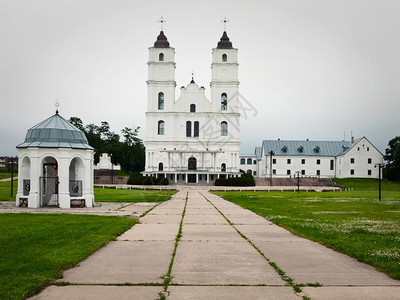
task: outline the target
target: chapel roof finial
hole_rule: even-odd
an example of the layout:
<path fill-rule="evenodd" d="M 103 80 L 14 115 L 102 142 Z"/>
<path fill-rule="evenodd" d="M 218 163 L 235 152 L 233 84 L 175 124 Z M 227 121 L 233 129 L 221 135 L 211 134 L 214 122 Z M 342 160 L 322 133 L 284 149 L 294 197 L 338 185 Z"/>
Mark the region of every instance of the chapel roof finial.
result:
<path fill-rule="evenodd" d="M 57 116 L 59 113 L 59 112 L 58 108 L 60 104 L 59 103 L 57 99 L 55 103 L 56 111 Z"/>
<path fill-rule="evenodd" d="M 164 35 L 163 28 L 163 24 L 167 21 L 161 16 L 159 20 L 156 22 L 160 23 L 161 27 L 161 30 L 159 35 L 157 38 L 156 42 L 154 43 L 154 47 L 159 48 L 169 48 L 170 46 L 166 36 Z"/>
<path fill-rule="evenodd" d="M 194 73 L 192 70 L 192 79 L 190 83 L 195 83 L 194 78 Z"/>

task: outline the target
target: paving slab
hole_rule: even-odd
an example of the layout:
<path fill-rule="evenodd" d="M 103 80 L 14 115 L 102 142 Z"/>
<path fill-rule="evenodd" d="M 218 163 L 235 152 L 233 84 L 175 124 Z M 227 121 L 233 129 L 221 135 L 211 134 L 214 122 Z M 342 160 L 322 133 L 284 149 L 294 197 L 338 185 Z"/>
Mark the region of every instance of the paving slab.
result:
<path fill-rule="evenodd" d="M 295 295 L 291 287 L 253 286 L 171 286 L 167 289 L 170 293 L 167 299 L 170 300 L 182 300 L 180 299 L 191 300 L 215 299 L 222 300 L 241 300 L 245 299 L 260 300 L 300 300 L 301 298 Z"/>
<path fill-rule="evenodd" d="M 211 206 L 210 207 L 198 208 L 193 208 L 187 207 L 186 210 L 185 215 L 220 215 L 220 214 L 216 209 Z"/>
<path fill-rule="evenodd" d="M 265 220 L 265 224 L 243 225 L 234 225 L 238 230 L 248 238 L 253 241 L 298 241 L 299 237 L 293 234 L 287 230 L 276 225 L 269 221 Z"/>
<path fill-rule="evenodd" d="M 247 224 L 262 224 L 260 225 L 268 224 L 268 221 L 264 218 L 253 213 L 254 214 L 225 214 L 225 215 L 232 223 L 236 225 Z"/>
<path fill-rule="evenodd" d="M 393 287 L 371 286 L 364 286 L 362 287 L 319 287 L 315 288 L 311 287 L 306 287 L 302 288 L 303 292 L 309 297 L 313 300 L 344 300 L 342 299 L 351 300 L 400 300 L 400 287 Z"/>
<path fill-rule="evenodd" d="M 228 224 L 224 225 L 216 225 L 206 224 L 202 225 L 194 224 L 184 224 L 182 231 L 182 236 L 181 240 L 184 241 L 233 241 L 244 242 L 243 238 L 239 236 L 234 228 Z"/>
<path fill-rule="evenodd" d="M 186 213 L 183 222 L 185 224 L 228 224 L 226 220 L 220 214 L 208 215 L 194 215 L 196 214 L 186 215 Z"/>
<path fill-rule="evenodd" d="M 118 241 L 110 243 L 96 252 L 87 259 L 78 264 L 79 265 L 64 272 L 64 277 L 59 281 L 81 284 L 113 284 L 136 283 L 162 283 L 161 276 L 167 272 L 174 246 L 174 241 Z"/>
<path fill-rule="evenodd" d="M 289 276 L 299 283 L 308 283 L 318 282 L 324 285 L 400 285 L 400 281 L 390 279 L 386 274 L 377 271 L 372 267 L 346 255 L 339 253 L 317 243 L 298 237 L 297 240 L 281 241 L 282 240 L 272 241 L 261 241 L 254 239 L 252 241 L 265 255 L 269 259 L 274 262 Z"/>
<path fill-rule="evenodd" d="M 122 241 L 127 241 L 125 240 L 134 241 L 175 241 L 179 228 L 179 224 L 136 224 L 133 229 L 127 231 L 117 238 L 117 240 Z"/>
<path fill-rule="evenodd" d="M 139 219 L 139 222 L 142 224 L 180 224 L 182 216 L 180 215 L 155 215 L 147 214 L 147 215 Z"/>
<path fill-rule="evenodd" d="M 285 284 L 280 277 L 268 263 L 250 244 L 245 241 L 241 242 L 187 242 L 181 241 L 178 246 L 172 271 L 173 283 L 197 285 L 200 284 L 210 284 L 214 285 L 223 284 L 250 284 L 255 285 L 259 284 L 274 285 L 283 285 Z"/>
<path fill-rule="evenodd" d="M 55 299 L 70 300 L 105 300 L 116 299 L 120 300 L 143 299 L 147 299 L 152 300 L 158 298 L 158 293 L 162 291 L 162 287 L 158 286 L 92 286 L 73 285 L 69 286 L 51 286 L 47 288 L 40 294 L 28 299 L 35 300 Z"/>

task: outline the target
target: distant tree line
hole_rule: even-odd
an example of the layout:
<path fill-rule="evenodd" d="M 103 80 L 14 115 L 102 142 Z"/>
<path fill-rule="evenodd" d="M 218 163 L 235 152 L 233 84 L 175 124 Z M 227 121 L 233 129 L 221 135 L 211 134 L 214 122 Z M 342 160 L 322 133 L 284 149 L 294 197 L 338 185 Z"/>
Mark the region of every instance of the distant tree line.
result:
<path fill-rule="evenodd" d="M 110 130 L 109 122 L 102 121 L 100 126 L 93 124 L 84 125 L 81 119 L 77 117 L 70 117 L 69 122 L 85 133 L 89 144 L 91 146 L 96 150 L 94 158 L 95 163 L 98 164 L 101 153 L 108 153 L 112 155 L 111 160 L 113 164 L 120 164 L 122 170 L 128 173 L 135 172 L 139 172 L 144 170 L 145 162 L 145 148 L 142 140 L 138 136 L 138 134 L 140 127 L 132 128 L 126 127 L 121 130 L 123 141 L 121 141 L 121 136 Z"/>

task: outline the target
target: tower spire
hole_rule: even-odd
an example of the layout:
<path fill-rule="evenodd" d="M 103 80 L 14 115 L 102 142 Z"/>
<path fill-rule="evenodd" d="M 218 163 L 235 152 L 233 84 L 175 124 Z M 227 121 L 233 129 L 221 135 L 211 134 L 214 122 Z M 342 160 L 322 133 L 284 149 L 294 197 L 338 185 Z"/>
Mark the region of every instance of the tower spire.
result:
<path fill-rule="evenodd" d="M 221 23 L 225 24 L 224 25 L 224 32 L 226 32 L 226 29 L 227 23 L 231 22 L 225 17 L 224 17 L 222 21 L 221 19 Z"/>
<path fill-rule="evenodd" d="M 158 21 L 157 21 L 160 25 L 161 26 L 160 30 L 163 31 L 163 24 L 167 22 L 166 21 L 163 17 L 162 15 Z"/>

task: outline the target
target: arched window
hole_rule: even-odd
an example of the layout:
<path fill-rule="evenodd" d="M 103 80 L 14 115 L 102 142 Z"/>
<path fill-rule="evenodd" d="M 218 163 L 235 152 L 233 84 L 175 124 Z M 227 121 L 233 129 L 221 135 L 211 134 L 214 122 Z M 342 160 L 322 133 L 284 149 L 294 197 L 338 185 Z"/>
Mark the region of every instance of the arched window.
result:
<path fill-rule="evenodd" d="M 221 109 L 222 111 L 226 111 L 227 109 L 227 95 L 226 93 L 222 93 L 221 96 Z"/>
<path fill-rule="evenodd" d="M 221 172 L 226 172 L 226 165 L 227 164 L 223 163 L 221 165 Z"/>
<path fill-rule="evenodd" d="M 241 158 L 240 163 L 240 164 L 244 165 L 246 161 L 245 158 Z"/>
<path fill-rule="evenodd" d="M 221 136 L 227 136 L 228 134 L 228 126 L 227 122 L 223 121 L 222 123 L 221 121 Z"/>
<path fill-rule="evenodd" d="M 164 121 L 160 120 L 159 122 L 158 120 L 158 135 L 164 135 L 165 129 L 165 125 Z"/>
<path fill-rule="evenodd" d="M 160 92 L 159 94 L 158 92 L 158 108 L 159 110 L 163 110 L 164 108 L 164 93 Z"/>
<path fill-rule="evenodd" d="M 196 158 L 192 157 L 191 156 L 188 160 L 188 169 L 191 170 L 195 170 L 197 169 L 197 165 Z"/>
<path fill-rule="evenodd" d="M 248 169 L 247 172 L 247 174 L 252 174 L 252 170 Z"/>
<path fill-rule="evenodd" d="M 247 159 L 247 164 L 252 164 L 252 159 L 250 158 Z"/>
<path fill-rule="evenodd" d="M 190 112 L 196 112 L 196 105 L 195 104 L 191 104 L 190 107 Z"/>
<path fill-rule="evenodd" d="M 227 62 L 227 55 L 225 54 L 222 55 L 222 60 L 223 62 Z"/>
<path fill-rule="evenodd" d="M 187 121 L 186 124 L 186 137 L 191 137 L 191 121 Z"/>
<path fill-rule="evenodd" d="M 200 122 L 196 121 L 194 123 L 194 135 L 192 136 L 196 137 L 199 137 L 199 123 Z"/>
<path fill-rule="evenodd" d="M 159 171 L 163 171 L 163 164 L 164 163 L 160 162 L 158 168 Z"/>
<path fill-rule="evenodd" d="M 164 61 L 164 54 L 163 53 L 159 53 L 159 61 Z"/>

